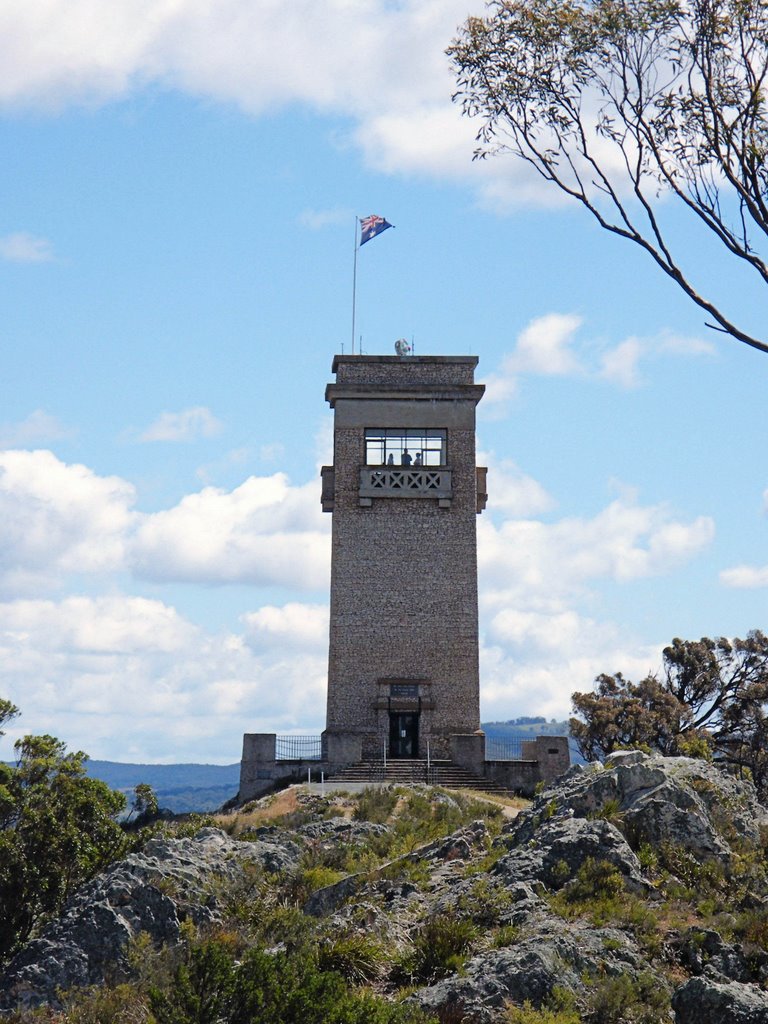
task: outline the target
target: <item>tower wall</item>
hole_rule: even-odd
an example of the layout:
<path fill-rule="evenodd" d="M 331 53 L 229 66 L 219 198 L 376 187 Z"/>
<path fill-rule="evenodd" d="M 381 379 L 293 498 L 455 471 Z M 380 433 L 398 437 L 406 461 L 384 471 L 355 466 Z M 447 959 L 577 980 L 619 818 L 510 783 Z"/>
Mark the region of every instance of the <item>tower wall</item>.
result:
<path fill-rule="evenodd" d="M 337 382 L 328 386 L 326 397 L 334 409 L 334 466 L 324 470 L 324 506 L 333 512 L 327 736 L 361 735 L 365 756 L 376 756 L 393 733 L 393 716 L 404 713 L 403 723 L 416 730 L 408 756 L 425 755 L 427 741 L 433 756 L 447 756 L 449 735 L 479 729 L 479 706 L 476 517 L 485 497 L 478 498 L 478 475 L 475 463 L 475 407 L 484 389 L 473 382 L 476 357 L 405 357 L 339 356 L 334 361 Z M 407 497 L 393 489 L 404 473 L 372 468 L 366 457 L 366 429 L 445 432 L 444 458 L 434 472 L 407 473 L 415 492 Z"/>

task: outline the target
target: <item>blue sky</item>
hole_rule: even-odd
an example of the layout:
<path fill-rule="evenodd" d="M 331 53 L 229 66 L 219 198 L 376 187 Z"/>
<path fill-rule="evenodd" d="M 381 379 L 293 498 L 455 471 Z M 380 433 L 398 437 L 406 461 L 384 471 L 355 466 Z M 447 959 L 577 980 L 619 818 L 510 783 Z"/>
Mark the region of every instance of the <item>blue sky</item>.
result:
<path fill-rule="evenodd" d="M 483 718 L 568 714 L 572 690 L 589 688 L 597 672 L 622 670 L 632 678 L 659 668 L 661 647 L 675 636 L 738 635 L 766 625 L 768 566 L 765 356 L 705 328 L 703 316 L 640 255 L 555 197 L 512 157 L 472 164 L 473 128 L 453 107 L 445 49 L 462 18 L 481 9 L 467 0 L 348 3 L 192 2 L 53 0 L 45 5 L 10 5 L 2 15 L 0 225 L 0 691 L 24 710 L 0 746 L 3 757 L 22 732 L 51 732 L 95 757 L 139 761 L 236 761 L 243 731 L 318 732 L 323 728 L 330 517 L 320 514 L 318 467 L 328 460 L 331 418 L 322 398 L 334 353 L 349 348 L 354 217 L 378 212 L 396 225 L 359 252 L 357 325 L 365 352 L 388 353 L 403 335 L 423 354 L 477 354 L 488 391 L 479 413 L 478 446 L 489 470 L 489 509 L 479 519 Z M 669 206 L 663 211 L 699 278 L 757 331 L 765 324 L 765 299 Z"/>

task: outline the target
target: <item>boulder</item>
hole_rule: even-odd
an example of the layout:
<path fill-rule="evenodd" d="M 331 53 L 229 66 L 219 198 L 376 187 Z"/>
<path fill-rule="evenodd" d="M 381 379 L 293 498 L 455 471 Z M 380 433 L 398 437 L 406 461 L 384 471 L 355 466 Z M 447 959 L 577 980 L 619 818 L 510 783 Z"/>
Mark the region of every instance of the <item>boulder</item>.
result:
<path fill-rule="evenodd" d="M 716 1024 L 768 1024 L 768 993 L 753 985 L 701 976 L 692 978 L 675 992 L 672 1001 L 676 1024 L 702 1024 L 707 1021 Z"/>
<path fill-rule="evenodd" d="M 737 838 L 739 843 L 758 848 L 760 844 L 760 830 L 768 824 L 768 811 L 758 803 L 754 787 L 747 781 L 735 779 L 714 765 L 699 759 L 648 755 L 636 750 L 610 754 L 604 765 L 592 764 L 579 771 L 570 770 L 536 800 L 532 808 L 508 828 L 515 845 L 533 838 L 544 819 L 566 815 L 585 819 L 607 813 L 632 840 L 633 845 L 668 843 L 682 847 L 700 861 L 715 860 L 727 868 L 731 859 L 730 842 Z"/>
<path fill-rule="evenodd" d="M 624 877 L 627 889 L 644 894 L 650 890 L 642 876 L 639 861 L 622 834 L 613 824 L 604 820 L 587 820 L 583 818 L 553 817 L 539 826 L 530 840 L 515 847 L 493 867 L 492 874 L 503 876 L 513 882 L 541 882 L 549 889 L 559 889 L 574 876 L 588 858 L 607 861 L 617 868 Z M 528 834 L 524 828 L 522 838 Z"/>
<path fill-rule="evenodd" d="M 529 936 L 509 947 L 480 954 L 469 961 L 461 974 L 451 976 L 419 990 L 410 998 L 427 1011 L 437 1013 L 448 1007 L 460 1008 L 472 1020 L 482 1024 L 503 1020 L 503 1009 L 507 1003 L 521 1005 L 527 1000 L 537 1009 L 546 1003 L 555 987 L 579 994 L 584 992 L 588 978 L 625 974 L 635 976 L 645 969 L 641 956 L 622 938 L 617 941 L 614 930 L 598 930 L 565 923 L 553 918 L 541 918 Z"/>

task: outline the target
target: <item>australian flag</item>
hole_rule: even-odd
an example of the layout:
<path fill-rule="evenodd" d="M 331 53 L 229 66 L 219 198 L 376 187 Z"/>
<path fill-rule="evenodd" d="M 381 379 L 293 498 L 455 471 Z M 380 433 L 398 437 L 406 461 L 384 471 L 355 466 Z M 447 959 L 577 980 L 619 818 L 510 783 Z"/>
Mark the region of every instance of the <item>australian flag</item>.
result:
<path fill-rule="evenodd" d="M 360 219 L 361 230 L 360 247 L 387 229 L 394 226 L 381 217 L 376 215 L 371 215 Z"/>

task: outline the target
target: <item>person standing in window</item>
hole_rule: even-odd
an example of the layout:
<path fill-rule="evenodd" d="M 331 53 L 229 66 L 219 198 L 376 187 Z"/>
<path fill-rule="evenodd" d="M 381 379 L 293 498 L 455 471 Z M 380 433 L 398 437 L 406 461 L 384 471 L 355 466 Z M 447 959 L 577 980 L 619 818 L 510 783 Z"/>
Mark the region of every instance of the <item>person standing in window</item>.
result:
<path fill-rule="evenodd" d="M 411 466 L 412 460 L 411 456 L 409 453 L 407 448 L 403 450 L 401 458 L 401 465 L 407 467 Z"/>

